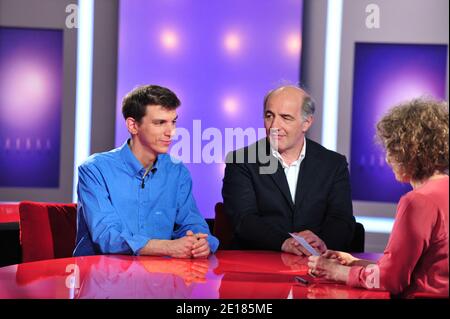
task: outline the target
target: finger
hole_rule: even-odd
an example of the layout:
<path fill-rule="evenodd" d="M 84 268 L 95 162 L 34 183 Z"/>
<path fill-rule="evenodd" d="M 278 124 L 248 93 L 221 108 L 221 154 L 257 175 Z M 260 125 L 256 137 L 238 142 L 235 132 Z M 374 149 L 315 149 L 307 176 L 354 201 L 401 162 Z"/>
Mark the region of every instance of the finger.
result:
<path fill-rule="evenodd" d="M 192 251 L 192 255 L 195 257 L 200 256 L 198 255 L 202 255 L 206 253 L 209 254 L 209 250 L 210 250 L 208 245 L 204 245 L 206 246 L 203 246 L 197 249 Z"/>
<path fill-rule="evenodd" d="M 200 240 L 195 242 L 192 246 L 192 250 L 200 249 L 201 248 L 207 246 L 209 246 L 208 241 L 204 240 L 206 239 L 202 239 Z"/>
<path fill-rule="evenodd" d="M 336 259 L 338 258 L 337 253 L 336 255 L 333 251 L 329 250 L 327 250 L 321 255 L 324 257 L 330 259 Z"/>
<path fill-rule="evenodd" d="M 344 258 L 339 258 L 338 260 L 341 265 L 347 265 L 347 260 L 343 259 Z"/>
<path fill-rule="evenodd" d="M 201 239 L 196 242 L 194 244 L 192 248 L 192 249 L 196 249 L 208 244 L 208 243 L 205 239 Z"/>
<path fill-rule="evenodd" d="M 192 255 L 194 256 L 202 253 L 210 249 L 209 248 L 207 245 L 194 250 L 192 250 Z"/>
<path fill-rule="evenodd" d="M 319 238 L 315 237 L 317 238 L 308 238 L 308 240 L 306 240 L 310 245 L 316 248 L 319 248 L 324 245 L 323 241 Z"/>
<path fill-rule="evenodd" d="M 304 254 L 302 250 L 300 250 L 301 246 L 295 247 L 297 246 L 291 245 L 290 246 L 288 250 L 288 252 L 289 252 L 298 256 L 304 256 Z"/>
<path fill-rule="evenodd" d="M 314 276 L 316 277 L 320 277 L 324 276 L 325 273 L 321 271 L 316 269 L 316 270 L 313 271 Z"/>
<path fill-rule="evenodd" d="M 184 253 L 187 257 L 188 258 L 192 258 L 192 250 L 190 249 L 186 249 Z"/>
<path fill-rule="evenodd" d="M 315 271 L 311 269 L 309 269 L 308 274 L 313 277 L 315 278 L 316 276 Z"/>
<path fill-rule="evenodd" d="M 318 249 L 321 254 L 325 253 L 327 250 L 327 249 L 326 245 L 322 242 L 319 246 Z"/>
<path fill-rule="evenodd" d="M 327 250 L 326 246 L 324 242 L 318 238 L 315 239 L 309 242 L 310 245 L 316 249 L 322 254 L 326 252 Z"/>
<path fill-rule="evenodd" d="M 307 236 L 300 236 L 302 237 L 309 243 L 318 242 L 318 238 L 315 236 L 309 235 L 305 235 Z"/>
<path fill-rule="evenodd" d="M 195 235 L 197 239 L 207 238 L 208 236 L 208 234 L 202 233 L 196 233 Z"/>
<path fill-rule="evenodd" d="M 319 256 L 309 256 L 308 259 L 309 262 L 312 262 L 317 263 L 319 259 Z"/>
<path fill-rule="evenodd" d="M 196 258 L 206 258 L 208 257 L 210 253 L 210 249 L 208 248 L 206 251 L 196 254 L 192 257 Z"/>
<path fill-rule="evenodd" d="M 186 233 L 186 236 L 192 236 L 195 234 L 190 230 L 189 229 Z"/>
<path fill-rule="evenodd" d="M 191 235 L 188 235 L 184 237 L 185 243 L 187 246 L 192 247 L 196 242 L 197 244 L 197 238 L 196 240 L 195 236 Z"/>
<path fill-rule="evenodd" d="M 298 235 L 303 237 L 306 236 L 313 234 L 312 232 L 308 230 L 305 230 L 297 233 Z"/>
<path fill-rule="evenodd" d="M 302 246 L 301 245 L 297 247 L 294 247 L 303 254 L 301 255 L 310 256 L 311 256 L 311 253 L 306 249 Z"/>

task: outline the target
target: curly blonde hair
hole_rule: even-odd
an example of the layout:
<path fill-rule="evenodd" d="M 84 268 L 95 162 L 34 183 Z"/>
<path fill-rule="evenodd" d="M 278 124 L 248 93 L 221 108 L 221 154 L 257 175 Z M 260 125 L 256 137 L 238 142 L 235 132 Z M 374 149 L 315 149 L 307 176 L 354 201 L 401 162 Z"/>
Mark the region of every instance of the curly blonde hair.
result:
<path fill-rule="evenodd" d="M 444 102 L 440 102 L 427 98 L 419 98 L 399 105 L 391 109 L 377 124 L 377 137 L 386 150 L 388 160 L 394 162 L 399 165 L 403 175 L 408 177 L 413 180 L 422 181 L 428 178 L 437 172 L 448 174 L 449 162 L 449 112 L 448 103 Z"/>

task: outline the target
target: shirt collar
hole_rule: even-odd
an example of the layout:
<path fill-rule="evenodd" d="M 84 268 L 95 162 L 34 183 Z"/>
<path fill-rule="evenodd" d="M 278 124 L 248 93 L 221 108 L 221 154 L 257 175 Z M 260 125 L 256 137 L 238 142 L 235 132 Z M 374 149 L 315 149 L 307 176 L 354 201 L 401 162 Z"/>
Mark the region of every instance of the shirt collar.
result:
<path fill-rule="evenodd" d="M 135 175 L 142 175 L 145 171 L 146 170 L 132 152 L 129 144 L 130 140 L 129 138 L 123 145 L 119 148 L 121 156 L 125 164 L 130 171 Z M 159 167 L 162 159 L 161 155 L 165 154 L 161 154 L 159 155 L 158 155 L 154 164 L 152 170 L 155 169 L 156 171 Z"/>
<path fill-rule="evenodd" d="M 287 165 L 279 152 L 275 150 L 271 147 L 272 155 L 279 160 L 283 167 L 284 168 L 300 165 L 301 162 L 304 158 L 306 154 L 306 139 L 304 136 L 303 146 L 301 151 L 297 160 L 291 163 L 291 165 Z"/>

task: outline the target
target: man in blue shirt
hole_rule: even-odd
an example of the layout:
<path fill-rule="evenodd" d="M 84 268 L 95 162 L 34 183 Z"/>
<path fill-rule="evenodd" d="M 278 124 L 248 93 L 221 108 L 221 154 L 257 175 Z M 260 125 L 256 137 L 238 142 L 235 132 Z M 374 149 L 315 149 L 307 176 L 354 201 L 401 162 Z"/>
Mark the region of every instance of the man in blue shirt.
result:
<path fill-rule="evenodd" d="M 111 151 L 92 155 L 79 167 L 77 235 L 74 256 L 106 254 L 162 255 L 180 258 L 197 258 L 206 257 L 217 250 L 219 242 L 210 232 L 207 224 L 199 212 L 192 194 L 192 182 L 188 169 L 180 162 L 166 154 L 174 134 L 177 117 L 176 109 L 181 104 L 176 95 L 169 89 L 153 85 L 138 87 L 123 98 L 122 111 L 131 138 L 120 147 Z"/>

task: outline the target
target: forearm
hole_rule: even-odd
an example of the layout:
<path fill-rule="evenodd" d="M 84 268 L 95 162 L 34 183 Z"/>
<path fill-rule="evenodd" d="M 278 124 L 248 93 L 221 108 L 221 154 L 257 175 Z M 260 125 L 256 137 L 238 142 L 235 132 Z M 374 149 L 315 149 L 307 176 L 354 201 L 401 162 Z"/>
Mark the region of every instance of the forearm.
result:
<path fill-rule="evenodd" d="M 374 261 L 362 259 L 355 259 L 348 265 L 351 266 L 364 266 L 364 267 L 372 264 L 376 264 L 376 262 Z"/>
<path fill-rule="evenodd" d="M 341 265 L 337 265 L 335 270 L 332 274 L 333 278 L 330 278 L 338 282 L 341 282 L 346 283 L 348 280 L 350 271 L 350 267 L 348 266 Z"/>
<path fill-rule="evenodd" d="M 161 240 L 153 239 L 148 241 L 146 245 L 139 251 L 139 255 L 150 255 L 157 256 L 166 255 L 170 255 L 170 240 Z"/>

